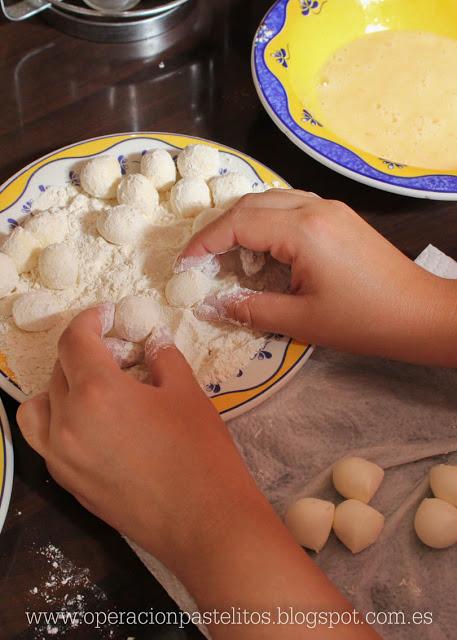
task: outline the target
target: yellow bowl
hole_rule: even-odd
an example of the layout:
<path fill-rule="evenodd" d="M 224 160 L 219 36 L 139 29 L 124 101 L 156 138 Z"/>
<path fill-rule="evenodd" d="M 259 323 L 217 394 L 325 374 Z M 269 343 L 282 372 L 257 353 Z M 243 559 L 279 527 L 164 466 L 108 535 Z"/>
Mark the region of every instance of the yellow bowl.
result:
<path fill-rule="evenodd" d="M 443 171 L 413 167 L 397 163 L 394 158 L 381 158 L 357 148 L 341 138 L 326 127 L 321 114 L 317 93 L 317 79 L 322 65 L 337 49 L 367 33 L 383 30 L 425 31 L 457 39 L 457 2 L 452 0 L 331 0 L 277 0 L 265 17 L 258 29 L 254 41 L 252 55 L 252 67 L 254 80 L 259 96 L 267 111 L 277 125 L 291 140 L 312 157 L 338 172 L 359 181 L 381 189 L 412 196 L 448 200 L 457 200 L 457 171 Z"/>

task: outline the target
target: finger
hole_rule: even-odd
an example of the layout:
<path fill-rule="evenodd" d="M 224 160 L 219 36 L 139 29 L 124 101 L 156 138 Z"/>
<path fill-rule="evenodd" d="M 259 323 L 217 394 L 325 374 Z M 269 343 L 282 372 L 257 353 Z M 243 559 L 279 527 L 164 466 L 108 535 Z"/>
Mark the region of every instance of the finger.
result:
<path fill-rule="evenodd" d="M 236 203 L 236 207 L 241 208 L 266 208 L 289 209 L 300 208 L 303 204 L 305 198 L 320 198 L 316 193 L 299 190 L 289 189 L 273 188 L 261 193 L 256 193 L 246 194 Z"/>
<path fill-rule="evenodd" d="M 48 393 L 42 393 L 21 404 L 18 409 L 16 419 L 23 436 L 29 445 L 38 453 L 43 457 L 46 457 L 47 448 L 49 438 L 50 416 L 50 407 Z"/>
<path fill-rule="evenodd" d="M 49 398 L 51 406 L 55 408 L 61 404 L 68 394 L 69 390 L 68 383 L 59 360 L 57 360 L 54 366 L 53 372 L 48 386 Z"/>
<path fill-rule="evenodd" d="M 119 369 L 107 347 L 103 344 L 102 336 L 112 328 L 114 316 L 114 304 L 108 303 L 82 312 L 74 318 L 62 335 L 58 347 L 59 360 L 70 388 L 90 376 L 105 374 L 116 374 Z"/>
<path fill-rule="evenodd" d="M 182 354 L 175 346 L 172 336 L 166 328 L 160 328 L 153 332 L 148 338 L 145 344 L 145 360 L 150 378 L 150 383 L 155 386 L 165 386 L 171 381 L 175 384 L 185 384 L 190 380 L 194 380 L 192 370 Z"/>
<path fill-rule="evenodd" d="M 260 331 L 278 333 L 296 338 L 303 328 L 298 326 L 297 319 L 304 316 L 305 299 L 288 294 L 276 293 L 260 293 L 247 290 L 242 290 L 235 295 L 231 294 L 215 297 L 209 297 L 201 304 L 194 309 L 195 315 L 200 319 L 210 321 L 218 321 L 235 323 Z"/>

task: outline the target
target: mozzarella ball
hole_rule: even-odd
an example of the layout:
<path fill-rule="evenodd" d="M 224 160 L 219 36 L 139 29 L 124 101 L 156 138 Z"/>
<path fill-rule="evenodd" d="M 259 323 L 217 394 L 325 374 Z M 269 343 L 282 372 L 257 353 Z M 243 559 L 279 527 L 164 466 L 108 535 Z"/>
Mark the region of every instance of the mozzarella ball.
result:
<path fill-rule="evenodd" d="M 433 467 L 430 471 L 430 486 L 435 497 L 446 501 L 456 507 L 457 507 L 457 466 L 441 464 Z"/>
<path fill-rule="evenodd" d="M 240 259 L 243 271 L 247 277 L 251 277 L 255 275 L 261 271 L 265 265 L 266 261 L 265 253 L 261 252 L 255 252 L 240 246 Z"/>
<path fill-rule="evenodd" d="M 11 257 L 3 253 L 0 253 L 0 299 L 12 292 L 17 285 L 19 279 L 16 266 Z"/>
<path fill-rule="evenodd" d="M 251 183 L 247 177 L 238 173 L 229 173 L 225 175 L 213 178 L 209 183 L 215 207 L 225 209 L 232 206 L 243 196 L 253 191 Z"/>
<path fill-rule="evenodd" d="M 141 173 L 149 179 L 154 187 L 159 191 L 169 190 L 176 181 L 176 168 L 175 163 L 170 153 L 166 149 L 159 148 L 146 152 L 142 157 L 140 167 Z"/>
<path fill-rule="evenodd" d="M 129 368 L 141 362 L 144 358 L 144 349 L 142 345 L 113 337 L 105 337 L 103 340 L 105 346 L 107 347 L 115 361 L 121 369 Z"/>
<path fill-rule="evenodd" d="M 374 463 L 359 457 L 349 457 L 339 460 L 333 467 L 333 483 L 337 491 L 343 496 L 347 498 L 352 498 L 368 504 L 378 489 L 383 479 L 384 475 L 383 469 Z"/>
<path fill-rule="evenodd" d="M 87 193 L 95 197 L 111 199 L 116 197 L 116 191 L 121 175 L 121 169 L 118 160 L 113 156 L 106 155 L 93 158 L 85 162 L 80 172 L 80 183 L 83 190 Z"/>
<path fill-rule="evenodd" d="M 156 219 L 158 215 L 159 196 L 157 190 L 149 179 L 141 174 L 130 174 L 123 177 L 119 183 L 117 191 L 117 197 L 119 204 L 125 204 L 141 211 L 151 219 Z"/>
<path fill-rule="evenodd" d="M 193 221 L 192 231 L 193 235 L 215 220 L 222 215 L 224 211 L 218 208 L 208 208 L 201 211 Z"/>
<path fill-rule="evenodd" d="M 179 153 L 177 160 L 177 165 L 179 172 L 182 177 L 200 177 L 205 180 L 207 180 L 217 175 L 219 171 L 220 162 L 219 151 L 213 147 L 203 144 L 193 144 L 186 147 Z"/>
<path fill-rule="evenodd" d="M 145 221 L 144 217 L 134 209 L 127 205 L 119 205 L 104 212 L 100 212 L 97 218 L 97 229 L 102 237 L 109 242 L 116 245 L 123 245 L 135 243 L 145 226 Z"/>
<path fill-rule="evenodd" d="M 350 499 L 341 503 L 336 507 L 335 512 L 333 526 L 334 531 L 339 540 L 354 554 L 361 552 L 377 540 L 384 526 L 384 516 L 372 507 L 358 500 Z"/>
<path fill-rule="evenodd" d="M 41 282 L 47 287 L 51 289 L 63 290 L 75 286 L 78 275 L 78 261 L 77 257 L 71 249 L 66 245 L 62 243 L 56 243 L 49 246 L 42 251 L 39 257 L 38 265 Z"/>
<path fill-rule="evenodd" d="M 428 546 L 437 549 L 443 549 L 449 547 L 457 542 L 457 508 L 445 501 L 437 498 L 430 498 L 422 501 L 416 513 L 414 521 L 414 527 L 417 535 L 422 542 Z"/>
<path fill-rule="evenodd" d="M 165 289 L 165 295 L 169 304 L 175 307 L 191 307 L 195 304 L 203 299 L 209 292 L 212 286 L 212 281 L 200 271 L 193 269 L 181 273 L 175 274 L 168 282 Z"/>
<path fill-rule="evenodd" d="M 40 249 L 40 244 L 33 234 L 21 227 L 16 227 L 6 239 L 0 250 L 12 259 L 16 266 L 18 273 L 30 271 L 36 264 Z"/>
<path fill-rule="evenodd" d="M 68 221 L 65 212 L 61 211 L 57 212 L 46 211 L 29 217 L 24 224 L 24 228 L 35 236 L 43 249 L 51 244 L 62 242 L 65 238 L 68 232 Z"/>
<path fill-rule="evenodd" d="M 141 342 L 147 338 L 154 326 L 160 324 L 160 306 L 154 298 L 134 295 L 130 295 L 125 297 L 117 304 L 116 309 L 114 323 L 114 328 L 117 335 L 124 340 L 136 343 Z"/>
<path fill-rule="evenodd" d="M 209 188 L 204 180 L 200 178 L 191 178 L 189 177 L 180 179 L 172 188 L 170 194 L 170 202 L 173 212 L 182 217 L 193 217 L 198 214 L 201 210 L 211 207 L 211 196 Z"/>
<path fill-rule="evenodd" d="M 296 540 L 300 545 L 318 552 L 323 548 L 328 539 L 332 526 L 335 508 L 331 502 L 314 498 L 304 498 L 297 501 L 289 507 L 285 516 L 285 524 Z"/>
<path fill-rule="evenodd" d="M 36 332 L 49 330 L 57 323 L 61 309 L 59 304 L 55 297 L 48 291 L 38 291 L 36 292 L 26 293 L 20 296 L 14 301 L 12 309 L 13 319 L 18 328 L 28 332 Z"/>

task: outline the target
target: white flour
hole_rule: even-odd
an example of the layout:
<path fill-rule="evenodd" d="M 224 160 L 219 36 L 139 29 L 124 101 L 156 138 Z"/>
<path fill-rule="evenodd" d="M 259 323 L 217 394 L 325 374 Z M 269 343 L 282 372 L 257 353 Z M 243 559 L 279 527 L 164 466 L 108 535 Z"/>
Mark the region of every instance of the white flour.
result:
<path fill-rule="evenodd" d="M 26 394 L 35 394 L 46 388 L 56 359 L 58 339 L 70 320 L 80 311 L 95 304 L 110 301 L 117 302 L 128 294 L 151 295 L 161 303 L 164 324 L 168 326 L 178 347 L 186 357 L 201 385 L 225 381 L 231 377 L 248 362 L 263 345 L 265 338 L 242 327 L 215 325 L 196 319 L 191 310 L 168 307 L 163 293 L 165 286 L 171 276 L 174 259 L 192 235 L 192 219 L 177 220 L 168 207 L 167 193 L 162 197 L 159 219 L 149 225 L 135 246 L 115 246 L 105 241 L 96 230 L 97 212 L 112 203 L 87 196 L 74 186 L 48 188 L 33 204 L 34 211 L 49 209 L 54 212 L 63 211 L 68 218 L 68 232 L 64 241 L 79 259 L 78 282 L 74 288 L 53 292 L 63 307 L 62 316 L 57 325 L 47 332 L 26 333 L 15 326 L 11 317 L 12 302 L 18 294 L 42 288 L 37 269 L 22 275 L 15 293 L 0 301 L 0 352 L 6 356 L 9 368 L 14 372 L 18 384 Z M 262 289 L 269 279 L 269 287 L 281 278 L 281 269 L 275 264 L 266 274 L 247 279 L 241 268 L 238 252 L 233 252 L 223 259 L 223 267 L 215 279 L 215 289 L 238 286 Z M 141 378 L 146 372 L 140 364 L 130 371 Z"/>

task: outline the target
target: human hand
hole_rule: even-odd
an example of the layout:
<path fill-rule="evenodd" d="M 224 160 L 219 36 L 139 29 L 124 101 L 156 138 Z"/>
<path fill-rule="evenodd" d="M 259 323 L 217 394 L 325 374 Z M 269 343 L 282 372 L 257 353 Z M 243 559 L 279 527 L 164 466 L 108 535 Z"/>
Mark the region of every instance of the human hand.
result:
<path fill-rule="evenodd" d="M 302 191 L 275 189 L 263 193 L 244 196 L 234 207 L 194 236 L 179 258 L 183 259 L 223 253 L 238 245 L 259 252 L 269 252 L 276 260 L 291 266 L 291 284 L 289 293 L 250 293 L 243 290 L 239 296 L 210 297 L 195 311 L 199 316 L 211 320 L 233 320 L 256 329 L 281 333 L 303 341 L 357 353 L 389 357 L 419 363 L 457 365 L 457 349 L 451 349 L 452 340 L 456 342 L 457 311 L 455 283 L 436 277 L 416 265 L 378 233 L 350 208 L 341 202 L 326 200 Z"/>

